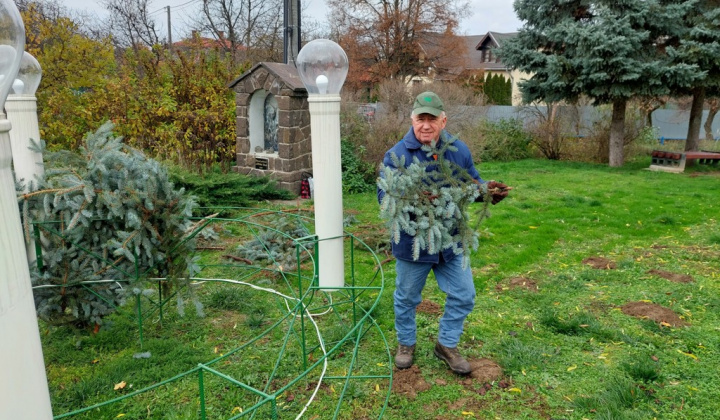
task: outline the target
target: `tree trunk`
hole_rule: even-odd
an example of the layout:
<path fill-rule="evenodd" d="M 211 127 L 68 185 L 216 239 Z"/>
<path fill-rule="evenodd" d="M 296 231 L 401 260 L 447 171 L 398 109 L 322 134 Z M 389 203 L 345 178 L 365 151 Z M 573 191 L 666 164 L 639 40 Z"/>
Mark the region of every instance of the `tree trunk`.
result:
<path fill-rule="evenodd" d="M 685 151 L 699 151 L 699 134 L 702 120 L 702 116 L 705 96 L 705 87 L 697 87 L 693 89 L 693 99 L 691 107 L 687 137 L 685 147 Z"/>
<path fill-rule="evenodd" d="M 625 114 L 628 99 L 622 98 L 613 101 L 612 118 L 610 128 L 609 151 L 609 167 L 619 167 L 623 165 L 624 161 L 624 136 Z"/>
<path fill-rule="evenodd" d="M 705 136 L 706 141 L 713 141 L 714 139 L 712 128 L 713 121 L 717 113 L 720 109 L 720 98 L 714 98 L 714 97 L 707 100 L 710 106 L 708 116 L 704 124 Z"/>

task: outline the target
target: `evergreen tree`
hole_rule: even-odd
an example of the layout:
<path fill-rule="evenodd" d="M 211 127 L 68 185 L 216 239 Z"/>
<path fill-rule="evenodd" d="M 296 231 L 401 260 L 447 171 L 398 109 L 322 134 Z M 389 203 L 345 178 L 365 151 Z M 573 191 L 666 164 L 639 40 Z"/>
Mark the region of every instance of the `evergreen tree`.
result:
<path fill-rule="evenodd" d="M 512 82 L 510 79 L 506 79 L 504 93 L 505 91 L 505 105 L 512 105 Z"/>
<path fill-rule="evenodd" d="M 484 92 L 487 98 L 488 103 L 496 105 L 511 105 L 511 84 L 510 80 L 506 80 L 503 75 L 496 73 L 489 73 L 486 78 L 484 85 Z"/>
<path fill-rule="evenodd" d="M 498 53 L 507 66 L 533 75 L 530 79 L 520 83 L 524 102 L 544 101 L 550 103 L 562 101 L 573 102 L 583 93 L 597 104 L 612 104 L 609 161 L 611 167 L 623 165 L 624 128 L 625 112 L 629 98 L 640 95 L 653 96 L 669 94 L 673 87 L 690 86 L 703 75 L 698 66 L 672 61 L 666 52 L 667 47 L 684 33 L 683 19 L 694 5 L 695 1 L 629 0 L 624 1 L 608 0 L 515 0 L 514 7 L 519 18 L 525 22 L 517 37 L 505 43 Z"/>
<path fill-rule="evenodd" d="M 99 324 L 103 316 L 111 312 L 129 296 L 148 292 L 141 281 L 150 278 L 172 279 L 177 286 L 185 284 L 196 268 L 192 259 L 193 241 L 187 239 L 192 225 L 190 221 L 195 203 L 180 190 L 175 189 L 162 165 L 121 143 L 123 138 L 112 136 L 113 124 L 107 123 L 94 133 L 87 136 L 79 156 L 68 152 L 47 155 L 45 176 L 38 180 L 38 191 L 19 196 L 27 237 L 32 233 L 34 224 L 42 234 L 41 267 L 31 267 L 38 316 L 45 320 L 59 322 L 68 318 Z M 178 305 L 182 312 L 183 298 L 178 286 Z M 194 298 L 197 309 L 201 311 L 200 303 Z M 79 286 L 83 282 L 97 282 Z"/>
<path fill-rule="evenodd" d="M 685 151 L 698 151 L 700 147 L 700 130 L 705 99 L 709 97 L 720 88 L 720 0 L 700 0 L 684 20 L 687 30 L 677 47 L 668 49 L 678 62 L 687 63 L 696 65 L 705 72 L 703 77 L 695 82 L 690 89 L 681 89 L 678 93 L 682 95 L 689 94 L 693 97 L 685 146 Z"/>

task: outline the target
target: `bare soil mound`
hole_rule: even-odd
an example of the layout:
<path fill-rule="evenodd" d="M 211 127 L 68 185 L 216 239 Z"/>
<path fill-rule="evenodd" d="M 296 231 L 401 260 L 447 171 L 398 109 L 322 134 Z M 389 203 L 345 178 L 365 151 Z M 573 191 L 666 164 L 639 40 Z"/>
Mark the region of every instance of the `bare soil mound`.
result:
<path fill-rule="evenodd" d="M 484 358 L 480 359 L 468 359 L 472 370 L 469 376 L 477 383 L 490 383 L 501 378 L 502 376 L 502 368 L 496 363 L 489 359 Z"/>
<path fill-rule="evenodd" d="M 430 315 L 442 315 L 443 311 L 442 307 L 438 304 L 434 302 L 427 300 L 423 300 L 416 308 L 416 312 L 423 313 Z"/>
<path fill-rule="evenodd" d="M 489 359 L 484 358 L 480 359 L 468 359 L 472 370 L 470 374 L 466 376 L 457 376 L 459 383 L 467 388 L 475 389 L 479 393 L 483 395 L 492 388 L 494 382 L 499 380 L 502 376 L 502 368 L 496 363 Z M 433 386 L 425 380 L 420 369 L 416 364 L 409 368 L 401 370 L 395 369 L 393 373 L 393 380 L 392 389 L 394 393 L 403 395 L 410 399 L 415 399 L 418 393 L 429 390 Z M 449 383 L 444 379 L 436 379 L 434 386 L 445 386 Z M 497 386 L 504 387 L 505 381 L 501 381 Z"/>
<path fill-rule="evenodd" d="M 672 282 L 679 283 L 689 283 L 695 281 L 691 276 L 684 274 L 679 274 L 655 269 L 651 269 L 646 273 L 659 276 L 668 280 Z"/>
<path fill-rule="evenodd" d="M 588 265 L 596 269 L 615 269 L 617 264 L 613 261 L 603 257 L 588 257 L 581 262 Z"/>
<path fill-rule="evenodd" d="M 629 302 L 622 306 L 621 309 L 624 314 L 638 318 L 645 319 L 649 319 L 659 324 L 663 325 L 667 324 L 674 327 L 690 325 L 688 323 L 681 319 L 678 315 L 668 308 L 653 303 L 637 301 L 639 302 Z"/>
<path fill-rule="evenodd" d="M 417 393 L 431 389 L 431 384 L 425 381 L 418 366 L 413 364 L 410 368 L 401 370 L 396 368 L 393 373 L 392 389 L 394 393 L 404 395 L 410 399 L 414 399 L 417 397 Z"/>

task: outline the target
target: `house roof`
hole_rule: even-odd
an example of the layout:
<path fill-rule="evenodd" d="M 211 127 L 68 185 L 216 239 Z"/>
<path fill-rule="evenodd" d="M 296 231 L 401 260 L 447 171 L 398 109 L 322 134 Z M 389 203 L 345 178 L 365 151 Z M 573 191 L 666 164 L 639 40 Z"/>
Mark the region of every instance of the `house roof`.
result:
<path fill-rule="evenodd" d="M 479 43 L 481 39 L 487 35 L 472 35 L 463 37 L 466 44 L 467 58 L 466 69 L 477 69 L 481 68 L 483 63 L 481 55 L 476 51 L 476 47 Z"/>
<path fill-rule="evenodd" d="M 173 47 L 178 48 L 189 48 L 194 46 L 199 47 L 204 49 L 223 48 L 228 50 L 232 49 L 230 40 L 224 39 L 217 39 L 202 37 L 198 37 L 194 38 L 185 39 L 173 43 Z M 241 48 L 245 47 L 238 47 Z"/>
<path fill-rule="evenodd" d="M 192 47 L 198 47 L 204 49 L 223 49 L 228 51 L 232 50 L 232 42 L 226 38 L 224 32 L 220 31 L 218 34 L 218 38 L 204 37 L 197 31 L 193 31 L 191 37 L 183 39 L 172 44 L 174 48 L 183 49 L 188 49 Z M 235 47 L 237 51 L 247 50 L 246 46 L 237 44 Z"/>
<path fill-rule="evenodd" d="M 505 33 L 495 32 L 489 31 L 487 34 L 483 35 L 475 47 L 476 50 L 480 50 L 483 46 L 489 42 L 491 42 L 494 47 L 500 47 L 504 42 L 517 36 L 518 32 Z"/>
<path fill-rule="evenodd" d="M 239 83 L 262 67 L 275 76 L 286 83 L 287 86 L 294 91 L 305 90 L 305 87 L 295 66 L 290 64 L 269 62 L 260 62 L 254 66 L 242 75 L 228 84 L 228 88 L 232 88 Z"/>

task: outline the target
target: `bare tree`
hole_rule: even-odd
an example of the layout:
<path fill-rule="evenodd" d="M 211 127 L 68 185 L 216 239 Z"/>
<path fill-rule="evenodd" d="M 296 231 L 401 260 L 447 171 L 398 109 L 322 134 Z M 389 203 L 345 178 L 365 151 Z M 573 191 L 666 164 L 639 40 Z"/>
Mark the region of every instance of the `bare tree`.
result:
<path fill-rule="evenodd" d="M 149 0 L 103 0 L 102 4 L 110 13 L 110 26 L 117 47 L 131 47 L 135 49 L 143 47 L 152 47 L 160 44 L 161 40 L 157 33 L 155 21 L 148 10 Z"/>
<path fill-rule="evenodd" d="M 375 82 L 388 78 L 400 78 L 404 80 L 417 75 L 428 75 L 428 67 L 441 71 L 448 71 L 450 67 L 462 67 L 462 58 L 464 54 L 464 44 L 455 35 L 461 11 L 467 9 L 467 4 L 457 0 L 328 0 L 330 10 L 335 19 L 333 32 L 337 34 L 350 59 L 362 69 L 364 74 L 352 74 L 347 77 L 351 83 L 364 81 Z"/>
<path fill-rule="evenodd" d="M 282 36 L 283 20 L 283 2 L 279 0 L 203 0 L 203 15 L 201 19 L 196 20 L 195 25 L 198 29 L 210 32 L 220 43 L 225 50 L 231 53 L 236 60 L 263 61 L 280 61 L 282 56 L 283 40 Z"/>

